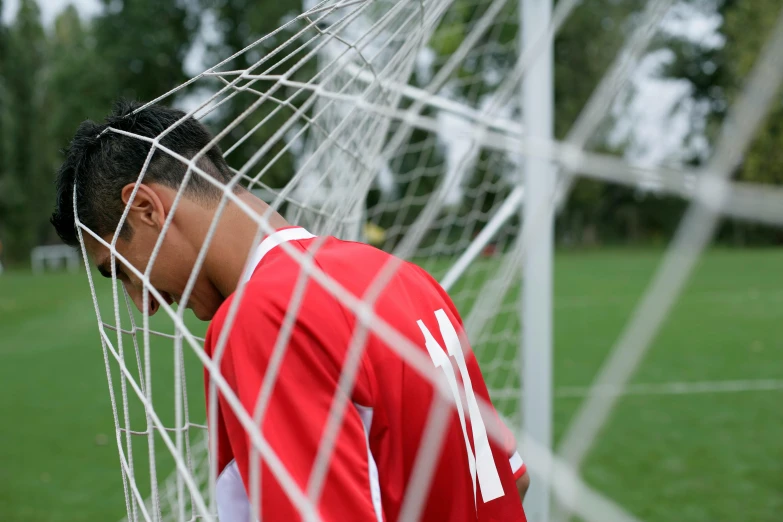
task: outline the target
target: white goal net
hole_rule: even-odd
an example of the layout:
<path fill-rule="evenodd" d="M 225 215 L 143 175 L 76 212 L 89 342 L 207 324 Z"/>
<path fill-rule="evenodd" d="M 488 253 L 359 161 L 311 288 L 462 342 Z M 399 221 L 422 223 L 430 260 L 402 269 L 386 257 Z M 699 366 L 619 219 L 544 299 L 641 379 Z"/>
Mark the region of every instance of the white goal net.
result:
<path fill-rule="evenodd" d="M 447 289 L 460 310 L 495 405 L 525 441 L 519 419 L 521 319 L 519 307 L 522 267 L 526 249 L 535 238 L 536 223 L 521 224 L 521 208 L 526 199 L 523 166 L 525 153 L 549 160 L 559 168 L 557 190 L 548 205 L 562 206 L 576 175 L 629 186 L 652 186 L 692 202 L 646 294 L 594 382 L 595 390 L 620 389 L 626 384 L 710 237 L 721 214 L 768 223 L 783 224 L 781 192 L 728 180 L 778 87 L 783 69 L 783 26 L 780 22 L 734 108 L 711 161 L 702 170 L 641 168 L 618 157 L 585 149 L 651 43 L 672 1 L 652 0 L 641 13 L 627 41 L 563 141 L 535 140 L 522 128 L 519 90 L 527 70 L 581 2 L 562 0 L 556 4 L 549 27 L 542 27 L 536 44 L 522 50 L 507 21 L 520 18 L 517 0 L 328 0 L 318 3 L 305 0 L 304 11 L 258 41 L 153 102 L 168 104 L 183 88 L 199 94 L 189 114 L 217 130 L 216 138 L 235 173 L 235 181 L 259 192 L 291 222 L 317 234 L 370 242 L 424 267 Z M 204 418 L 203 367 L 209 367 L 200 328 L 179 309 L 162 306 L 163 317 L 135 316 L 121 285 L 114 281 L 112 300 L 101 300 L 90 278 L 104 351 L 129 520 L 216 520 L 214 493 L 216 465 L 206 435 L 209 420 Z M 576 471 L 614 405 L 612 394 L 589 394 L 563 437 L 558 457 L 527 441 L 524 457 L 564 505 L 587 521 L 637 520 L 615 503 L 584 485 Z M 358 305 L 327 284 L 337 298 L 356 310 Z M 191 176 L 205 176 L 191 161 L 177 158 L 191 166 Z M 320 285 L 330 278 L 310 267 Z M 375 334 L 389 336 L 389 332 L 371 323 Z M 232 192 L 224 187 L 224 205 Z M 80 224 L 82 235 L 92 233 Z"/>

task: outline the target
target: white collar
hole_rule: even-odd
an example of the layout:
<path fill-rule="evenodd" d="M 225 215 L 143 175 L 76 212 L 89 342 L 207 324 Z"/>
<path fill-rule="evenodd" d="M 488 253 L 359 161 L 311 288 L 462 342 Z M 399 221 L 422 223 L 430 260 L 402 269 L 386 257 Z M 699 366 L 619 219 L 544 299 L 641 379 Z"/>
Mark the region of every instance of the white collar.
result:
<path fill-rule="evenodd" d="M 284 242 L 301 240 L 314 238 L 315 236 L 303 228 L 298 227 L 279 230 L 266 237 L 256 248 L 247 263 L 239 284 L 247 283 L 258 265 L 266 254 L 279 245 Z"/>

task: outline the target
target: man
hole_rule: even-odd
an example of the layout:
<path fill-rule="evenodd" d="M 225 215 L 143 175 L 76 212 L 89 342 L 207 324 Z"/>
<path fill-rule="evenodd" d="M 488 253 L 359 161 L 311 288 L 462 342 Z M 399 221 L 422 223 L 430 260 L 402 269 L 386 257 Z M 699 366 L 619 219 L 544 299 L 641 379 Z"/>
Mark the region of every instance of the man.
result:
<path fill-rule="evenodd" d="M 257 215 L 267 216 L 274 232 L 256 244 L 258 225 L 236 202 L 230 202 L 222 213 L 188 299 L 179 303 L 224 192 L 197 174 L 191 176 L 175 211 L 171 209 L 188 169 L 182 162 L 157 150 L 140 184 L 136 182 L 148 155 L 150 143 L 106 128 L 155 139 L 184 116 L 183 112 L 155 105 L 135 113 L 138 105 L 121 101 L 102 126 L 87 121 L 78 128 L 57 178 L 57 205 L 51 221 L 66 244 L 78 244 L 72 201 L 75 189 L 78 220 L 109 244 L 127 205 L 127 217 L 115 245 L 123 261 L 112 268 L 109 250 L 87 232 L 83 236 L 87 251 L 105 277 L 115 272 L 136 305 L 143 309 L 143 284 L 131 267 L 144 274 L 167 218 L 172 218 L 148 276 L 161 301 L 189 307 L 200 320 L 211 320 L 204 351 L 219 363 L 221 375 L 249 416 L 259 415 L 264 439 L 300 492 L 313 498 L 319 517 L 327 521 L 394 520 L 405 516 L 406 498 L 421 497 L 419 519 L 438 521 L 525 521 L 515 479 L 526 488 L 527 477 L 512 438 L 502 445 L 488 438 L 476 395 L 489 404 L 488 393 L 476 361 L 466 341 L 458 313 L 443 289 L 423 270 L 369 246 L 328 237 L 317 238 L 302 228 L 294 227 L 242 187 L 233 189 L 234 196 Z M 254 451 L 242 418 L 221 392 L 216 413 L 219 478 L 216 491 L 221 522 L 246 521 L 252 516 L 249 498 L 260 498 L 260 515 L 266 520 L 296 520 L 300 514 L 291 498 L 291 484 L 264 458 L 259 477 L 252 477 Z M 373 303 L 373 311 L 434 362 L 425 376 L 404 361 L 378 334 L 365 331 L 355 313 L 312 278 L 302 279 L 301 264 L 285 250 L 311 258 L 316 266 L 354 296 L 363 298 L 388 262 L 400 263 Z M 324 476 L 313 478 L 313 470 L 344 369 L 350 369 L 348 351 L 358 342 L 356 373 Z M 418 455 L 436 395 L 432 381 L 445 378 L 454 394 L 437 454 Z M 172 128 L 161 141 L 161 145 L 189 159 L 206 147 L 212 138 L 202 125 L 190 117 Z M 222 185 L 233 177 L 217 145 L 200 158 L 198 167 Z M 433 459 L 432 477 L 411 490 L 417 457 Z M 148 313 L 155 314 L 161 302 L 150 297 Z M 289 309 L 295 318 L 290 329 L 285 326 Z M 207 389 L 215 376 L 205 371 Z"/>

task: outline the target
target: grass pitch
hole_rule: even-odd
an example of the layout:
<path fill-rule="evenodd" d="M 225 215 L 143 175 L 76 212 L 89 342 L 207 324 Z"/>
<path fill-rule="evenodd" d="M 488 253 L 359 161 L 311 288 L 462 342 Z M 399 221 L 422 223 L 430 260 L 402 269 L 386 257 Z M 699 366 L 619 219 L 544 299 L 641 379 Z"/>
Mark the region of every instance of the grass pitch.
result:
<path fill-rule="evenodd" d="M 715 250 L 706 254 L 633 379 L 631 393 L 622 397 L 581 470 L 585 481 L 643 520 L 666 522 L 736 521 L 777 522 L 783 509 L 783 250 Z M 116 521 L 126 513 L 103 357 L 86 277 L 57 274 L 36 277 L 20 272 L 0 275 L 0 411 L 3 421 L 0 438 L 0 520 L 13 522 Z M 660 252 L 619 250 L 558 254 L 555 267 L 555 375 L 556 381 L 555 432 L 560 437 L 582 399 L 580 394 L 590 382 L 633 311 L 660 258 Z M 171 341 L 153 343 L 154 402 L 157 406 L 173 405 L 174 390 L 167 383 L 174 371 Z M 190 416 L 199 423 L 203 418 L 203 390 L 198 361 L 189 356 L 187 366 Z M 138 436 L 133 447 L 140 491 L 148 491 L 147 439 Z M 169 473 L 166 451 L 159 439 L 155 441 L 161 481 Z M 146 424 L 138 404 L 131 406 L 132 429 L 143 430 Z M 110 303 L 109 284 L 100 280 L 102 305 Z M 173 424 L 173 407 L 160 407 L 165 425 Z M 456 288 L 456 300 L 461 308 L 470 307 Z M 114 388 L 119 391 L 119 378 L 114 372 Z M 514 288 L 507 299 L 514 300 L 518 291 Z M 205 327 L 192 321 L 196 333 Z M 123 335 L 127 348 L 132 338 Z"/>

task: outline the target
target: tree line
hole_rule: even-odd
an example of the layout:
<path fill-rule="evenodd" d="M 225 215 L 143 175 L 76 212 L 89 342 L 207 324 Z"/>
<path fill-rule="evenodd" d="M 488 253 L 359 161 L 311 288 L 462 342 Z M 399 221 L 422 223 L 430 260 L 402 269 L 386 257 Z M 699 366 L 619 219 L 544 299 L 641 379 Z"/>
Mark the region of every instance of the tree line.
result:
<path fill-rule="evenodd" d="M 86 119 L 102 120 L 117 96 L 139 99 L 149 99 L 186 80 L 182 64 L 197 29 L 196 18 L 177 1 L 122 2 L 117 9 L 117 3 L 106 0 L 101 14 L 89 21 L 82 19 L 75 7 L 69 6 L 57 16 L 52 27 L 43 27 L 39 3 L 34 0 L 20 0 L 17 14 L 9 26 L 0 26 L 0 176 L 0 240 L 4 244 L 6 256 L 11 262 L 26 259 L 32 246 L 57 240 L 48 223 L 54 196 L 54 176 L 62 158 L 61 154 L 79 123 Z"/>
<path fill-rule="evenodd" d="M 43 27 L 39 3 L 35 0 L 20 0 L 16 17 L 7 24 L 0 23 L 0 240 L 4 246 L 4 258 L 12 262 L 26 259 L 32 246 L 56 241 L 47 222 L 54 195 L 53 180 L 64 146 L 81 120 L 101 120 L 118 96 L 147 101 L 186 81 L 185 60 L 203 30 L 204 10 L 211 10 L 210 30 L 220 36 L 206 47 L 205 63 L 214 63 L 277 28 L 283 19 L 299 10 L 284 2 L 181 0 L 103 0 L 103 10 L 96 16 L 85 20 L 72 5 L 60 13 L 50 27 Z M 693 99 L 702 104 L 707 115 L 692 127 L 709 146 L 777 18 L 780 0 L 681 0 L 694 7 L 720 14 L 722 22 L 719 31 L 726 44 L 715 47 L 688 38 L 660 37 L 654 45 L 670 49 L 673 56 L 661 74 L 687 82 Z M 646 2 L 642 0 L 593 0 L 577 8 L 555 41 L 556 136 L 563 138 L 617 52 Z M 558 219 L 558 235 L 579 242 L 648 242 L 669 236 L 682 215 L 684 204 L 678 200 L 584 179 L 578 183 L 565 210 Z M 761 127 L 735 178 L 774 184 L 783 181 L 783 119 L 783 102 L 779 102 Z M 746 224 L 726 222 L 720 232 L 721 240 L 736 243 L 777 243 L 783 238 L 777 231 Z M 452 29 L 436 32 L 430 47 L 446 56 L 460 39 L 459 20 L 452 19 Z M 509 2 L 508 22 L 493 36 L 510 41 L 518 36 L 514 2 Z M 483 3 L 456 0 L 458 14 L 467 22 L 480 14 Z M 292 171 L 291 159 L 281 162 L 271 177 L 279 187 Z M 614 152 L 605 139 L 610 128 L 604 126 L 592 142 L 593 147 Z M 234 117 L 243 108 L 236 104 L 223 113 L 216 126 Z M 688 164 L 697 165 L 706 159 L 702 149 L 685 158 Z M 432 191 L 437 179 L 412 189 L 422 194 Z M 265 115 L 264 108 L 244 125 L 252 125 Z M 492 57 L 511 62 L 513 55 Z M 411 141 L 425 138 L 414 132 Z M 369 205 L 377 200 L 377 194 L 371 194 Z M 492 200 L 480 203 L 490 209 Z M 245 155 L 253 153 L 251 142 Z M 467 184 L 478 184 L 478 176 Z"/>

